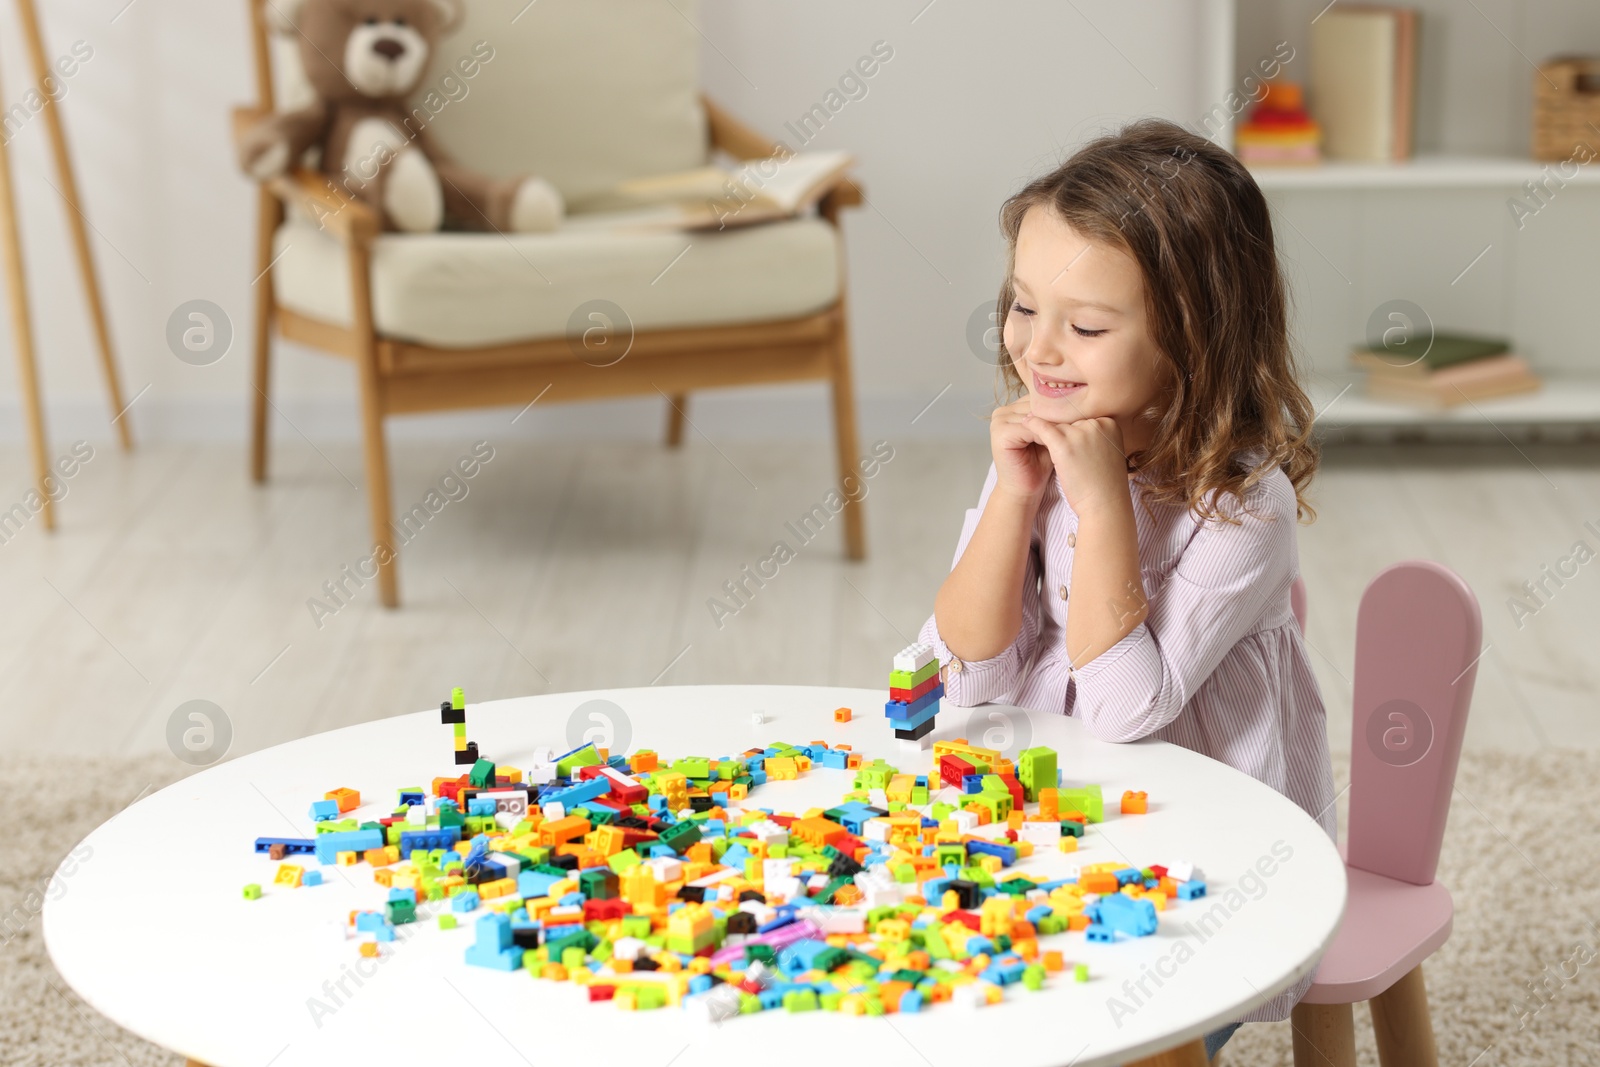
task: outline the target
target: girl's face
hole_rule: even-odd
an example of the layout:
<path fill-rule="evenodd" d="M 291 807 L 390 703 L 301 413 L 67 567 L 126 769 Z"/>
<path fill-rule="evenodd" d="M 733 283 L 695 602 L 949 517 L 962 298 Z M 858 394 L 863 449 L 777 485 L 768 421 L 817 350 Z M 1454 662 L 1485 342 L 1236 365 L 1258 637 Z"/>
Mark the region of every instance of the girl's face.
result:
<path fill-rule="evenodd" d="M 1003 337 L 1017 373 L 1028 390 L 1033 413 L 1049 422 L 1068 423 L 1088 418 L 1109 417 L 1119 423 L 1126 453 L 1146 447 L 1155 425 L 1136 416 L 1160 399 L 1164 359 L 1147 333 L 1144 281 L 1137 263 L 1123 251 L 1084 239 L 1051 209 L 1035 205 L 1023 217 L 1015 249 L 1013 281 L 1015 299 L 1005 321 Z"/>

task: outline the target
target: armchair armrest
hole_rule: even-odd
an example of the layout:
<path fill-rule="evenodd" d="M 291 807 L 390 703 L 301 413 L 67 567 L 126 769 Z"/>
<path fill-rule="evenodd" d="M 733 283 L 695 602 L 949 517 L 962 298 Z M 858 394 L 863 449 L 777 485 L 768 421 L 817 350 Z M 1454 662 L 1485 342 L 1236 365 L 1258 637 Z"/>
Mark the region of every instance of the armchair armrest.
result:
<path fill-rule="evenodd" d="M 345 193 L 325 176 L 296 165 L 286 173 L 262 184 L 284 203 L 296 203 L 318 220 L 319 224 L 330 229 L 345 243 L 369 243 L 381 231 L 381 222 L 376 212 L 368 204 Z M 240 107 L 233 110 L 233 131 L 236 143 L 245 129 L 266 112 L 259 107 Z"/>
<path fill-rule="evenodd" d="M 742 161 L 767 158 L 779 153 L 779 146 L 733 116 L 702 93 L 701 100 L 707 115 L 711 147 L 725 151 L 734 158 Z M 819 202 L 819 211 L 831 221 L 837 222 L 837 211 L 842 207 L 858 205 L 863 202 L 864 195 L 859 185 L 850 177 L 840 176 Z"/>

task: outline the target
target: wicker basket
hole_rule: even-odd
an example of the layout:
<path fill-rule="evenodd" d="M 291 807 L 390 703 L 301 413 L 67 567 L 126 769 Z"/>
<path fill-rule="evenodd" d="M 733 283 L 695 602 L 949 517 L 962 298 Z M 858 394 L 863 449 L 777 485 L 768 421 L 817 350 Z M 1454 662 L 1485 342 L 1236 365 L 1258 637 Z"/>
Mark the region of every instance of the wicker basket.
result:
<path fill-rule="evenodd" d="M 1600 57 L 1565 56 L 1553 58 L 1540 66 L 1534 79 L 1535 93 L 1532 144 L 1534 159 L 1542 161 L 1563 161 L 1573 156 L 1580 143 L 1588 147 L 1584 154 L 1592 158 L 1600 149 Z"/>

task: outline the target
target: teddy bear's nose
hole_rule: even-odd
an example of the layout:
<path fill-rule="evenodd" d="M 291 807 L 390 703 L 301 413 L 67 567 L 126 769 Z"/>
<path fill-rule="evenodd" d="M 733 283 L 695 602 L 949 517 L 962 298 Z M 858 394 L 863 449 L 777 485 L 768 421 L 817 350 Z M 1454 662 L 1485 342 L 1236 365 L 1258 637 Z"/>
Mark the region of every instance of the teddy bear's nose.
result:
<path fill-rule="evenodd" d="M 400 41 L 390 38 L 381 38 L 373 44 L 373 50 L 391 61 L 405 53 L 405 46 Z"/>

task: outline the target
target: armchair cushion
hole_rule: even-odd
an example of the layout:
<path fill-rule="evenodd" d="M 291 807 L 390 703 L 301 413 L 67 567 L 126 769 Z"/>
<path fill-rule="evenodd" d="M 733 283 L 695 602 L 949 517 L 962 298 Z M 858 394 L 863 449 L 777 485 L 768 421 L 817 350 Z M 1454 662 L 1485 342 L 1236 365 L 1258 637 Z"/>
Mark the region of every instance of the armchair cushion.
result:
<path fill-rule="evenodd" d="M 627 231 L 613 227 L 613 216 L 574 215 L 555 233 L 498 235 L 473 233 L 383 234 L 371 246 L 371 291 L 375 331 L 381 336 L 447 348 L 483 346 L 562 336 L 574 311 L 591 299 L 608 299 L 626 311 L 635 330 L 756 322 L 803 316 L 829 308 L 840 297 L 839 238 L 834 226 L 817 216 L 709 233 Z M 273 279 L 279 304 L 306 316 L 346 328 L 352 324 L 347 249 L 334 237 L 294 212 L 275 234 Z"/>

